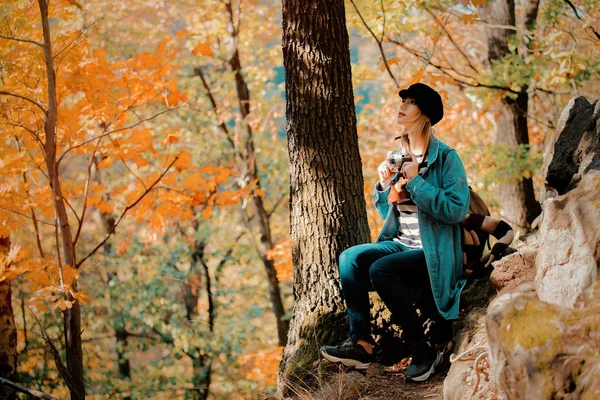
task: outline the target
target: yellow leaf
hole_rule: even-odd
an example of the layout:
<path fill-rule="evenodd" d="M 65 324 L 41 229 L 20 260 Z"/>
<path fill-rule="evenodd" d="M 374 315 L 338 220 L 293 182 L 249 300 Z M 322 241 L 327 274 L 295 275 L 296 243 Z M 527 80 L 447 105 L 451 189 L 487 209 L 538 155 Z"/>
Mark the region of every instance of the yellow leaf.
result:
<path fill-rule="evenodd" d="M 75 299 L 83 303 L 90 303 L 90 297 L 84 293 L 82 292 L 77 292 L 79 293 L 74 293 L 73 296 Z"/>
<path fill-rule="evenodd" d="M 176 143 L 179 141 L 179 135 L 176 133 L 168 133 L 161 143 L 164 145 Z"/>
<path fill-rule="evenodd" d="M 72 308 L 73 304 L 74 303 L 69 301 L 62 299 L 55 303 L 54 304 L 52 308 L 54 309 L 59 308 L 62 312 L 63 310 Z"/>
<path fill-rule="evenodd" d="M 478 17 L 476 14 L 467 14 L 460 17 L 461 22 L 462 22 L 465 24 L 472 24 L 476 22 Z"/>
<path fill-rule="evenodd" d="M 212 214 L 212 206 L 207 206 L 202 212 L 202 214 L 203 218 L 208 219 L 206 220 L 211 219 L 210 218 Z"/>
<path fill-rule="evenodd" d="M 191 156 L 189 152 L 185 150 L 182 150 L 178 157 L 178 158 L 174 165 L 177 170 L 181 171 L 190 167 L 191 163 Z"/>
<path fill-rule="evenodd" d="M 527 170 L 524 170 L 522 174 L 524 178 L 529 179 L 533 176 L 532 175 L 531 171 Z"/>
<path fill-rule="evenodd" d="M 194 55 L 203 54 L 201 55 L 207 56 L 209 57 L 213 55 L 212 49 L 210 47 L 209 43 L 204 42 L 197 45 L 192 51 Z"/>
<path fill-rule="evenodd" d="M 410 84 L 413 84 L 421 81 L 424 76 L 425 72 L 425 69 L 423 68 L 410 80 Z"/>
<path fill-rule="evenodd" d="M 387 62 L 389 66 L 391 66 L 395 64 L 398 64 L 401 60 L 401 59 L 397 57 L 392 57 L 394 58 L 387 59 Z"/>
<path fill-rule="evenodd" d="M 106 214 L 112 213 L 114 210 L 114 208 L 110 203 L 103 201 L 99 203 L 97 207 L 100 212 Z"/>

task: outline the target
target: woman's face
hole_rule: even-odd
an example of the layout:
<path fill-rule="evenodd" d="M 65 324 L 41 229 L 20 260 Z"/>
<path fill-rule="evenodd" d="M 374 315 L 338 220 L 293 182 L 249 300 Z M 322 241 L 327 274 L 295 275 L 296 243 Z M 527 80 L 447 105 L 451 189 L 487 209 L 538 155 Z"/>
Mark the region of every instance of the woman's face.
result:
<path fill-rule="evenodd" d="M 399 110 L 397 118 L 397 123 L 408 127 L 416 122 L 421 115 L 421 112 L 415 102 L 412 98 L 402 99 Z"/>

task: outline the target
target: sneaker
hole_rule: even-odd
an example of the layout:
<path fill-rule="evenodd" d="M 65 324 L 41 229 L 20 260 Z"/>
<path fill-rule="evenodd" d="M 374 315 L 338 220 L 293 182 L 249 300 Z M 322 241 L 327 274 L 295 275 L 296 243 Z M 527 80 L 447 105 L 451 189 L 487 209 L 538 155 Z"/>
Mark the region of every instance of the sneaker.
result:
<path fill-rule="evenodd" d="M 374 354 L 369 354 L 362 345 L 356 343 L 350 338 L 340 345 L 336 346 L 322 346 L 320 350 L 323 357 L 330 361 L 337 363 L 341 363 L 346 366 L 358 369 L 367 369 L 371 365 L 375 358 Z"/>
<path fill-rule="evenodd" d="M 441 364 L 443 357 L 442 353 L 435 347 L 426 341 L 421 341 L 415 346 L 415 350 L 412 359 L 411 363 L 405 372 L 406 379 L 410 381 L 421 382 L 426 380 L 435 372 L 435 367 Z"/>

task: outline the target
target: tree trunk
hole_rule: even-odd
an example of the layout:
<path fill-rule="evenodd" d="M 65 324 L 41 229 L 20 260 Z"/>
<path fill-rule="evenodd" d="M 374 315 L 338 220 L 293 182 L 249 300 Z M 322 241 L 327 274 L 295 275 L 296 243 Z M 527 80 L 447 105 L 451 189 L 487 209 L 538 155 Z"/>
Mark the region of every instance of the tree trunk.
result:
<path fill-rule="evenodd" d="M 208 398 L 211 381 L 211 372 L 212 360 L 208 355 L 204 355 L 192 359 L 193 369 L 193 380 L 194 389 L 191 393 L 194 400 L 205 400 Z"/>
<path fill-rule="evenodd" d="M 53 59 L 47 0 L 38 0 L 41 16 L 42 29 L 44 40 L 43 45 L 47 76 L 47 109 L 45 119 L 45 127 L 46 141 L 44 145 L 44 152 L 48 175 L 48 179 L 52 190 L 54 209 L 57 217 L 62 243 L 62 252 L 64 256 L 64 263 L 74 268 L 76 267 L 76 259 L 72 233 L 66 210 L 65 202 L 60 183 L 58 165 L 56 157 L 56 130 L 58 114 L 58 107 L 56 89 L 56 79 Z M 72 399 L 85 400 L 85 384 L 84 380 L 82 346 L 81 337 L 80 304 L 69 293 L 66 300 L 74 302 L 72 307 L 63 312 L 65 323 L 65 344 L 67 367 L 69 378 L 63 377 L 68 380 L 70 392 Z M 58 237 L 56 251 L 59 256 L 59 264 L 61 250 L 58 246 Z M 77 292 L 77 283 L 72 282 L 72 290 Z"/>
<path fill-rule="evenodd" d="M 504 95 L 501 103 L 495 111 L 499 114 L 496 124 L 496 143 L 506 143 L 511 151 L 517 151 L 520 145 L 529 145 L 529 137 L 527 120 L 529 96 L 527 84 L 519 88 L 516 99 Z M 515 181 L 500 184 L 499 189 L 502 207 L 501 212 L 503 218 L 521 232 L 525 232 L 533 221 L 541 212 L 541 208 L 535 197 L 532 178 L 516 177 Z M 480 8 L 480 16 L 489 24 L 493 25 L 516 26 L 515 0 L 492 0 Z M 505 57 L 509 53 L 508 42 L 510 38 L 515 36 L 515 31 L 504 28 L 497 28 L 485 27 L 488 39 L 488 60 L 490 64 Z M 535 23 L 538 8 L 535 1 L 531 1 L 527 4 L 525 25 L 529 28 Z"/>
<path fill-rule="evenodd" d="M 286 345 L 290 321 L 284 318 L 285 312 L 280 291 L 279 283 L 273 261 L 267 258 L 267 251 L 272 250 L 274 246 L 270 225 L 270 216 L 265 207 L 261 196 L 255 192 L 251 198 L 260 234 L 259 255 L 266 272 L 272 309 L 276 319 L 278 335 L 278 346 Z M 250 92 L 243 76 L 238 48 L 236 47 L 230 62 L 231 68 L 235 75 L 236 85 L 240 110 L 244 121 L 250 112 Z M 246 169 L 244 178 L 245 184 L 256 181 L 257 189 L 262 188 L 256 162 L 256 155 L 252 128 L 246 121 L 247 140 L 243 157 Z M 232 13 L 230 9 L 232 3 L 228 3 L 228 10 Z M 246 220 L 250 220 L 246 213 Z M 234 33 L 235 44 L 237 39 Z M 247 228 L 251 229 L 250 223 Z"/>
<path fill-rule="evenodd" d="M 16 374 L 17 352 L 17 335 L 11 296 L 11 282 L 9 279 L 0 282 L 0 377 L 14 382 Z M 5 399 L 9 400 L 16 399 L 16 394 L 12 389 L 0 384 L 0 399 Z M 7 237 L 0 237 L 0 254 L 8 254 L 10 247 L 10 239 Z"/>
<path fill-rule="evenodd" d="M 186 398 L 191 398 L 195 400 L 207 400 L 210 391 L 212 359 L 209 354 L 203 354 L 203 349 L 195 348 L 195 354 L 187 353 L 191 359 L 193 368 L 193 378 L 192 376 L 193 389 L 186 392 Z M 199 265 L 201 266 L 204 277 L 204 288 L 206 292 L 208 307 L 208 314 L 207 323 L 209 328 L 210 336 L 212 336 L 214 331 L 214 300 L 212 292 L 212 283 L 207 264 L 204 260 L 204 251 L 207 243 L 203 241 L 196 241 L 191 256 L 191 264 L 189 277 L 196 276 L 200 277 Z M 198 286 L 194 287 L 188 285 L 185 292 L 185 300 L 187 318 L 189 322 L 200 320 L 200 314 L 197 305 L 199 294 L 202 289 L 199 285 L 201 278 L 194 281 Z M 198 230 L 197 224 L 194 229 Z"/>
<path fill-rule="evenodd" d="M 290 386 L 299 384 L 310 376 L 311 364 L 319 357 L 318 346 L 343 339 L 348 333 L 347 320 L 339 283 L 338 255 L 349 246 L 370 241 L 367 219 L 351 77 L 349 45 L 343 0 L 313 0 L 309 4 L 303 0 L 283 0 L 283 52 L 286 75 L 286 112 L 289 156 L 290 160 L 290 208 L 295 305 L 287 344 L 279 372 L 279 390 L 284 394 L 290 392 Z"/>

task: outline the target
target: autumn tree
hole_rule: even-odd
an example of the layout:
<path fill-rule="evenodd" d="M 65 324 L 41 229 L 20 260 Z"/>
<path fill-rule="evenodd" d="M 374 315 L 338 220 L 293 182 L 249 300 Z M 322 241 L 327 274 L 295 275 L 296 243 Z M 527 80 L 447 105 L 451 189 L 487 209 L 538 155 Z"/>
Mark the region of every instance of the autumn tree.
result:
<path fill-rule="evenodd" d="M 311 8 L 299 0 L 285 0 L 283 4 L 283 51 L 286 74 L 286 113 L 290 167 L 290 214 L 295 303 L 288 341 L 280 369 L 280 390 L 287 391 L 288 382 L 301 380 L 318 355 L 318 345 L 342 340 L 347 331 L 345 309 L 338 282 L 338 255 L 348 247 L 369 241 L 369 234 L 363 190 L 363 183 L 356 125 L 348 35 L 346 28 L 344 1 L 317 1 Z"/>
<path fill-rule="evenodd" d="M 0 48 L 3 58 L 3 83 L 0 122 L 4 136 L 0 143 L 3 160 L 2 182 L 6 190 L 2 190 L 2 220 L 5 227 L 15 233 L 14 263 L 2 272 L 2 280 L 25 274 L 29 290 L 37 294 L 30 304 L 39 311 L 48 306 L 61 310 L 64 320 L 63 338 L 66 363 L 61 358 L 56 339 L 47 335 L 41 325 L 42 334 L 51 351 L 55 363 L 73 398 L 84 398 L 86 392 L 82 348 L 81 301 L 88 298 L 78 290 L 79 269 L 108 242 L 126 215 L 149 224 L 151 229 L 163 229 L 173 215 L 184 220 L 193 216 L 192 208 L 234 203 L 242 197 L 246 187 L 228 193 L 224 198 L 216 197 L 216 187 L 230 176 L 227 165 L 211 169 L 193 169 L 190 153 L 181 146 L 177 132 L 153 131 L 147 123 L 173 109 L 185 100 L 174 79 L 174 50 L 168 46 L 169 38 L 160 43 L 155 54 L 143 53 L 128 59 L 109 63 L 102 48 L 93 50 L 87 39 L 91 26 L 80 27 L 80 5 L 65 1 L 51 3 L 41 0 L 36 4 L 30 1 L 12 5 L 2 12 L 8 12 L 1 25 Z M 112 214 L 113 222 L 109 229 L 95 236 L 86 228 L 91 222 L 90 213 Z M 110 182 L 94 183 L 92 177 L 93 168 L 113 170 Z M 40 21 L 36 29 L 29 28 L 31 19 Z M 53 18 L 60 23 L 51 24 Z M 177 175 L 186 170 L 185 176 Z"/>

